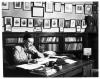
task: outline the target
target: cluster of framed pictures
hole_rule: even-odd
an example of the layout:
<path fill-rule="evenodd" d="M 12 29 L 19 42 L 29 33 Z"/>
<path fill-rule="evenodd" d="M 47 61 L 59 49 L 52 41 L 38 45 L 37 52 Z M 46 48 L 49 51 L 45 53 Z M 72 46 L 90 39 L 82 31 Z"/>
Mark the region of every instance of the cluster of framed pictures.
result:
<path fill-rule="evenodd" d="M 62 4 L 62 2 L 13 2 L 14 9 L 22 9 L 26 11 L 31 11 L 32 13 L 32 17 L 38 17 L 36 16 L 41 17 L 45 16 L 44 15 L 44 11 L 47 12 L 53 12 L 53 11 L 57 12 L 61 12 L 62 10 L 61 11 L 63 5 L 64 7 L 64 12 L 67 13 L 72 13 L 73 11 L 73 4 L 69 3 L 66 3 Z M 75 6 L 75 12 L 79 14 L 79 13 L 83 14 L 83 13 L 87 14 L 91 14 L 92 12 L 92 4 L 74 4 Z M 2 9 L 4 10 L 8 10 L 9 8 L 10 3 L 8 2 L 2 2 Z M 45 7 L 45 11 L 44 9 Z"/>
<path fill-rule="evenodd" d="M 6 26 L 6 25 L 10 25 L 12 28 L 12 26 L 15 27 L 43 27 L 45 29 L 56 28 L 60 28 L 58 27 L 63 28 L 86 28 L 85 20 L 76 20 L 72 19 L 70 20 L 66 20 L 63 18 L 58 18 L 60 19 L 56 18 L 48 19 L 34 18 L 27 18 L 13 17 L 9 16 L 7 17 L 3 17 L 4 23 L 3 25 Z"/>

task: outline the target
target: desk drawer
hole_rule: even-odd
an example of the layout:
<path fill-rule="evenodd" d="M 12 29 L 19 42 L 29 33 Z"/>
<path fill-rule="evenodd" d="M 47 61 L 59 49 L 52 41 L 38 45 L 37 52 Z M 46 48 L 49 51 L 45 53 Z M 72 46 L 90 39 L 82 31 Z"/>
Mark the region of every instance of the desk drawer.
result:
<path fill-rule="evenodd" d="M 63 77 L 69 77 L 74 76 L 82 72 L 82 68 L 78 68 L 78 69 L 73 70 L 69 72 L 63 74 Z"/>

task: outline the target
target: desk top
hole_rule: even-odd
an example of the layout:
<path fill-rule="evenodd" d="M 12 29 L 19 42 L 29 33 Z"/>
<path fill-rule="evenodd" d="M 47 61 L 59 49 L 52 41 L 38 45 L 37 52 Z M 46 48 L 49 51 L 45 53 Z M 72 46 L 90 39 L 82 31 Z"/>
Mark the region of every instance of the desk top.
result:
<path fill-rule="evenodd" d="M 37 75 L 36 74 L 41 76 L 48 77 L 55 77 L 62 74 L 67 73 L 76 69 L 81 68 L 84 66 L 92 63 L 92 61 L 89 61 L 77 60 L 77 62 L 72 64 L 66 64 L 62 65 L 62 69 L 61 69 L 58 71 L 50 75 L 48 75 L 41 73 L 37 73 L 32 70 L 28 70 L 26 69 L 26 71 L 33 75 Z M 15 65 L 7 67 L 10 69 L 20 69 L 25 70 L 25 69 L 16 67 Z"/>

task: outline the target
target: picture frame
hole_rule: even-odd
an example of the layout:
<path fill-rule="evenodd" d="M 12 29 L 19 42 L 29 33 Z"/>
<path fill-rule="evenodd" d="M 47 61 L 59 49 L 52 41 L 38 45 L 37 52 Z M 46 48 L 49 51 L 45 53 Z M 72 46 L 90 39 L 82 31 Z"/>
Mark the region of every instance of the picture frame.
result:
<path fill-rule="evenodd" d="M 59 2 L 55 2 L 54 5 L 54 11 L 59 12 L 61 12 L 61 3 Z"/>
<path fill-rule="evenodd" d="M 32 18 L 28 18 L 28 27 L 33 27 L 33 19 Z"/>
<path fill-rule="evenodd" d="M 43 19 L 37 18 L 35 18 L 33 22 L 35 28 L 36 27 L 43 27 Z"/>
<path fill-rule="evenodd" d="M 38 6 L 42 7 L 43 6 L 42 2 L 33 2 L 33 6 Z"/>
<path fill-rule="evenodd" d="M 14 9 L 21 9 L 22 7 L 22 2 L 14 2 Z"/>
<path fill-rule="evenodd" d="M 31 9 L 31 2 L 24 2 L 23 9 L 27 11 L 30 11 Z"/>
<path fill-rule="evenodd" d="M 16 27 L 20 27 L 21 22 L 19 21 L 21 21 L 20 18 L 16 17 L 14 17 L 14 26 Z"/>
<path fill-rule="evenodd" d="M 53 2 L 45 2 L 45 12 L 49 13 L 53 13 Z"/>
<path fill-rule="evenodd" d="M 9 2 L 2 2 L 2 10 L 9 10 Z"/>
<path fill-rule="evenodd" d="M 84 9 L 83 4 L 77 4 L 76 7 L 76 12 L 77 14 L 81 14 L 84 13 Z"/>
<path fill-rule="evenodd" d="M 52 23 L 51 21 L 52 25 L 50 25 L 54 28 L 58 26 L 58 19 L 52 19 Z"/>
<path fill-rule="evenodd" d="M 27 19 L 25 18 L 21 18 L 21 27 L 26 27 L 27 25 Z"/>
<path fill-rule="evenodd" d="M 5 28 L 6 33 L 7 32 L 11 32 L 12 30 L 12 26 L 10 25 L 6 25 Z"/>
<path fill-rule="evenodd" d="M 85 4 L 85 14 L 87 15 L 91 15 L 92 13 L 92 4 Z"/>
<path fill-rule="evenodd" d="M 83 21 L 82 19 L 82 28 L 86 28 L 87 26 L 84 19 Z"/>
<path fill-rule="evenodd" d="M 64 18 L 60 18 L 59 21 L 59 27 L 64 27 Z"/>
<path fill-rule="evenodd" d="M 75 21 L 76 23 L 75 22 L 76 26 L 82 26 L 82 20 L 78 20 L 78 19 Z"/>
<path fill-rule="evenodd" d="M 77 20 L 72 19 L 71 22 L 70 27 L 75 27 L 75 23 L 77 23 L 75 21 Z"/>
<path fill-rule="evenodd" d="M 50 27 L 50 19 L 44 19 L 44 28 L 45 28 L 49 29 Z"/>
<path fill-rule="evenodd" d="M 65 20 L 65 26 L 63 27 L 67 28 L 70 28 L 70 20 Z"/>
<path fill-rule="evenodd" d="M 44 17 L 44 7 L 32 7 L 31 13 L 32 11 L 32 17 Z"/>
<path fill-rule="evenodd" d="M 72 13 L 73 8 L 72 5 L 72 4 L 65 3 L 64 6 L 64 12 L 67 13 Z"/>
<path fill-rule="evenodd" d="M 4 19 L 4 24 L 7 25 L 11 25 L 12 27 L 12 16 L 5 16 Z"/>

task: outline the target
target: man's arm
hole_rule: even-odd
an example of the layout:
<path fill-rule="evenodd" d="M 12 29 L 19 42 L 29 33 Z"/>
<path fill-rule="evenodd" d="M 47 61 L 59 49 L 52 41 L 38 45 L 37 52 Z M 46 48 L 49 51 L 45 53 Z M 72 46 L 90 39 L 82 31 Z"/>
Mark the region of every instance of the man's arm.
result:
<path fill-rule="evenodd" d="M 29 51 L 30 49 L 33 53 L 34 55 L 34 52 L 37 53 L 37 54 L 39 57 L 44 58 L 44 55 L 38 51 L 35 47 L 36 46 L 31 46 L 30 48 L 29 46 Z"/>

